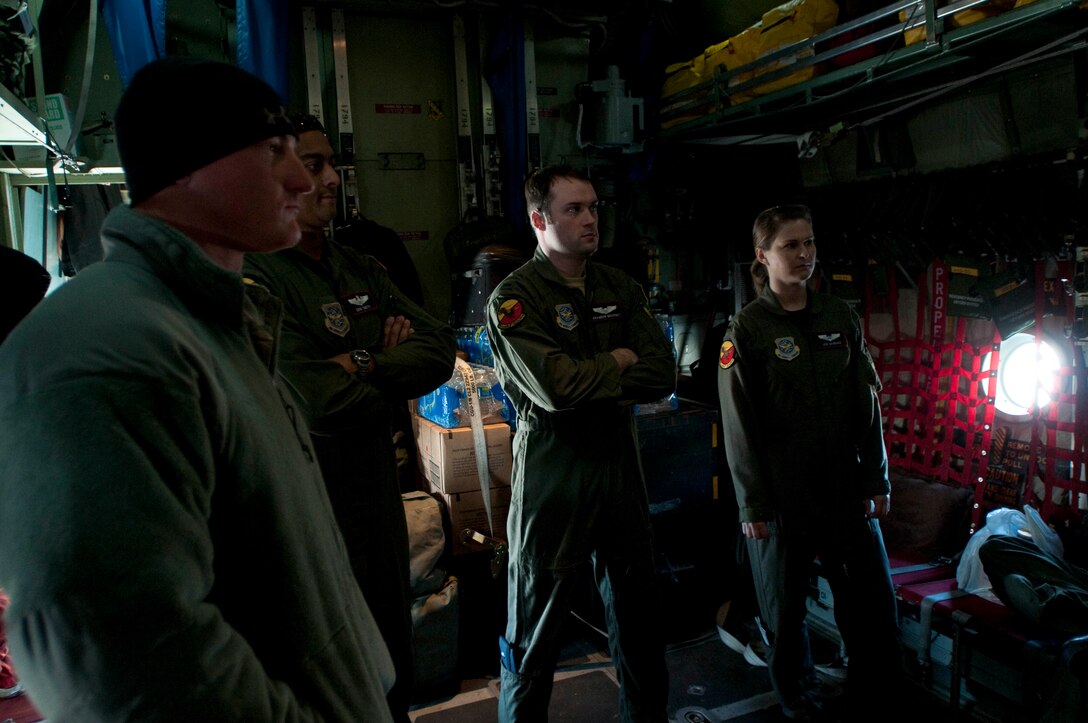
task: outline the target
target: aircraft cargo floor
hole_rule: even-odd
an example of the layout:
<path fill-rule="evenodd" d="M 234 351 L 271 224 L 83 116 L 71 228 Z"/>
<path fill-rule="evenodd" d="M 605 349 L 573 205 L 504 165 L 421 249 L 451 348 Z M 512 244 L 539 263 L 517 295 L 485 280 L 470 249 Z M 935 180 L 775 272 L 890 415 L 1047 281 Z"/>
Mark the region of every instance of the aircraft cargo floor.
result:
<path fill-rule="evenodd" d="M 671 723 L 722 723 L 729 721 L 760 723 L 785 720 L 771 689 L 766 668 L 753 666 L 722 643 L 712 625 L 705 633 L 689 641 L 669 645 L 666 657 L 670 678 L 668 714 Z M 586 635 L 568 642 L 557 670 L 548 720 L 568 723 L 596 723 L 618 719 L 618 688 L 604 639 L 588 628 Z M 414 723 L 492 723 L 497 720 L 498 680 L 493 676 L 463 680 L 460 693 L 450 698 L 415 706 L 410 715 Z M 884 710 L 873 711 L 872 720 L 938 723 L 956 718 L 950 708 L 924 689 L 909 685 L 899 700 L 888 700 Z M 813 639 L 814 651 L 820 641 Z"/>

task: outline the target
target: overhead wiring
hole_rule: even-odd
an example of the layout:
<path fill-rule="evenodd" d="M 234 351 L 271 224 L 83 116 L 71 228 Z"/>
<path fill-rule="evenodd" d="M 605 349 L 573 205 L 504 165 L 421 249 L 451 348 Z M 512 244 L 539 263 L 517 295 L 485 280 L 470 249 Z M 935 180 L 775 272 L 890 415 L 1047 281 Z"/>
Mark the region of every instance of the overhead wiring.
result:
<path fill-rule="evenodd" d="M 72 126 L 72 131 L 64 148 L 65 153 L 71 153 L 80 134 L 88 100 L 93 69 L 97 33 L 98 5 L 98 0 L 90 0 L 88 27 L 88 34 L 83 73 L 77 107 Z"/>

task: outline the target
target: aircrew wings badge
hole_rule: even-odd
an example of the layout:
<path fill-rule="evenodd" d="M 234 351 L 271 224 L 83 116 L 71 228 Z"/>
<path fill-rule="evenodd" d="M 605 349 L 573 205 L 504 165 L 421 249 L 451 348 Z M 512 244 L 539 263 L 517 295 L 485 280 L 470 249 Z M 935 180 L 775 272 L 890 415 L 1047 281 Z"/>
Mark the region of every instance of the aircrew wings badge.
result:
<path fill-rule="evenodd" d="M 736 358 L 735 349 L 733 342 L 726 340 L 721 345 L 719 360 L 719 364 L 722 369 L 729 369 L 734 363 Z"/>
<path fill-rule="evenodd" d="M 500 330 L 505 330 L 514 326 L 524 319 L 525 314 L 522 302 L 516 299 L 507 299 L 502 302 L 497 311 L 497 317 Z"/>

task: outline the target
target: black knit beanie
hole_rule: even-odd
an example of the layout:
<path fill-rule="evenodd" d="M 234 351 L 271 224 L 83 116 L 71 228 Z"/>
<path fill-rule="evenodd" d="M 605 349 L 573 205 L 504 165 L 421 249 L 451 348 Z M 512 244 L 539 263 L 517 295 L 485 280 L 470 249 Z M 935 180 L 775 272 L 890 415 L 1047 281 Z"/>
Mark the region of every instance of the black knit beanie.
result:
<path fill-rule="evenodd" d="M 133 77 L 122 97 L 115 114 L 116 139 L 132 206 L 136 205 L 185 176 L 217 160 L 262 140 L 295 132 L 277 93 L 262 80 L 242 69 L 226 63 L 186 58 L 170 57 L 145 64 Z"/>

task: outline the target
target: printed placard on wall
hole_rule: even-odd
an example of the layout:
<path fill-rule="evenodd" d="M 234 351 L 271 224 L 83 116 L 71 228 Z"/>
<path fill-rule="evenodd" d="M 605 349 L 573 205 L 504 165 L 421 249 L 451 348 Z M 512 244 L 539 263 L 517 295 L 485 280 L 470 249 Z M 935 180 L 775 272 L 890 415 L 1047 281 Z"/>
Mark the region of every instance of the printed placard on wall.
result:
<path fill-rule="evenodd" d="M 422 114 L 422 106 L 419 104 L 401 103 L 379 103 L 375 105 L 375 113 L 380 114 Z"/>
<path fill-rule="evenodd" d="M 987 470 L 983 493 L 982 508 L 983 515 L 993 509 L 1004 507 L 1015 509 L 1019 509 L 1021 505 L 1022 493 L 1030 459 L 1030 442 L 1012 437 L 1008 427 L 997 427 L 994 432 L 991 447 L 991 460 Z"/>
<path fill-rule="evenodd" d="M 950 316 L 984 319 L 991 319 L 990 309 L 984 296 L 978 286 L 980 279 L 989 275 L 989 269 L 978 262 L 961 257 L 949 257 L 945 260 L 948 267 L 949 277 L 948 312 Z"/>

